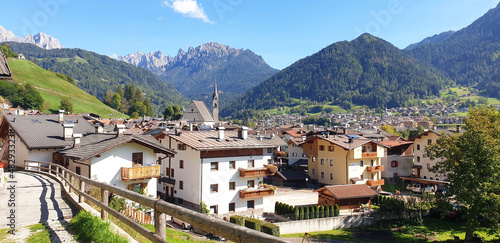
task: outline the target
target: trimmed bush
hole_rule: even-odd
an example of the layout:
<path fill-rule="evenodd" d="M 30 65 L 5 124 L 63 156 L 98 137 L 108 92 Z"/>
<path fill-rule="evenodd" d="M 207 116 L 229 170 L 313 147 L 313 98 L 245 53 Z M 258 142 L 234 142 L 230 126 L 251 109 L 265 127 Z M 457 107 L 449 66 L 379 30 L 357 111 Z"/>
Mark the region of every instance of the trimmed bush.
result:
<path fill-rule="evenodd" d="M 300 211 L 299 209 L 300 213 L 299 216 L 300 214 L 299 218 L 300 220 L 304 220 L 304 207 L 300 207 Z"/>
<path fill-rule="evenodd" d="M 245 227 L 252 229 L 253 229 L 260 232 L 261 231 L 261 227 L 263 223 L 261 220 L 253 218 L 247 218 L 245 221 Z"/>
<path fill-rule="evenodd" d="M 242 216 L 236 215 L 234 215 L 230 217 L 230 222 L 237 225 L 244 226 L 245 222 L 245 220 Z"/>
<path fill-rule="evenodd" d="M 329 217 L 334 217 L 335 216 L 334 213 L 335 215 L 334 206 L 332 205 L 330 205 L 328 206 L 329 210 Z"/>
<path fill-rule="evenodd" d="M 298 208 L 295 208 L 294 211 L 294 220 L 298 220 L 299 218 L 299 212 Z"/>
<path fill-rule="evenodd" d="M 310 219 L 315 219 L 315 214 L 316 216 L 315 211 L 315 207 L 314 206 L 310 206 Z"/>
<path fill-rule="evenodd" d="M 279 215 L 278 211 L 280 202 L 276 201 L 275 204 L 275 213 Z"/>
<path fill-rule="evenodd" d="M 315 207 L 315 217 L 316 219 L 319 218 L 319 207 L 317 204 Z"/>
<path fill-rule="evenodd" d="M 280 236 L 280 230 L 279 226 L 275 225 L 271 223 L 264 223 L 261 228 L 261 231 L 268 234 L 278 237 Z"/>
<path fill-rule="evenodd" d="M 339 207 L 337 203 L 334 207 L 334 216 L 339 216 L 339 210 L 340 212 Z"/>
<path fill-rule="evenodd" d="M 304 219 L 306 220 L 310 219 L 310 212 L 309 207 L 305 206 L 304 211 Z"/>

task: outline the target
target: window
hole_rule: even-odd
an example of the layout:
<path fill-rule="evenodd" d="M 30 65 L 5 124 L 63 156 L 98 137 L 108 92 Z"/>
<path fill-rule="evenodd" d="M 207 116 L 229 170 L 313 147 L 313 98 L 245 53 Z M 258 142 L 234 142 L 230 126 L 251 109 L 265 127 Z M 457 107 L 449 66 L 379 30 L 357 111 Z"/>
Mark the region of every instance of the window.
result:
<path fill-rule="evenodd" d="M 235 182 L 229 182 L 229 190 L 235 190 Z"/>
<path fill-rule="evenodd" d="M 255 184 L 254 180 L 248 180 L 247 183 L 247 187 L 249 188 L 253 188 Z"/>
<path fill-rule="evenodd" d="M 132 158 L 133 166 L 142 166 L 143 164 L 143 153 L 132 153 Z"/>
<path fill-rule="evenodd" d="M 416 149 L 419 150 L 420 150 L 420 144 L 417 144 L 417 145 Z"/>
<path fill-rule="evenodd" d="M 324 179 L 324 172 L 321 172 L 321 179 Z"/>
<path fill-rule="evenodd" d="M 364 166 L 364 162 L 361 160 L 359 164 L 360 164 L 360 167 L 363 167 Z"/>
<path fill-rule="evenodd" d="M 372 160 L 370 162 L 372 168 L 374 165 L 374 160 Z"/>
<path fill-rule="evenodd" d="M 157 161 L 160 166 L 162 163 L 162 158 L 160 157 L 159 156 Z M 161 141 L 160 142 L 161 144 Z"/>
<path fill-rule="evenodd" d="M 273 152 L 273 148 L 267 148 L 267 153 L 272 153 Z"/>
<path fill-rule="evenodd" d="M 81 175 L 81 167 L 77 166 L 76 169 L 76 174 Z"/>
<path fill-rule="evenodd" d="M 363 180 L 364 178 L 364 176 L 362 175 L 360 175 L 360 179 Z"/>
<path fill-rule="evenodd" d="M 255 201 L 254 200 L 250 200 L 248 201 L 247 202 L 247 209 L 253 209 L 255 204 Z"/>
<path fill-rule="evenodd" d="M 217 171 L 218 169 L 218 162 L 211 162 L 210 165 L 211 171 Z"/>
<path fill-rule="evenodd" d="M 213 193 L 218 192 L 218 184 L 211 184 L 210 187 L 210 192 Z"/>
<path fill-rule="evenodd" d="M 302 152 L 302 157 L 305 158 L 307 157 L 305 153 L 304 155 Z"/>
<path fill-rule="evenodd" d="M 398 167 L 398 161 L 391 161 L 391 167 Z"/>
<path fill-rule="evenodd" d="M 170 170 L 171 174 L 171 178 L 174 178 L 174 169 L 173 168 Z"/>
<path fill-rule="evenodd" d="M 177 147 L 178 147 L 178 150 L 186 150 L 186 144 L 180 143 L 179 143 Z"/>
<path fill-rule="evenodd" d="M 319 148 L 320 151 L 324 151 L 325 150 L 325 146 L 324 145 L 320 145 Z"/>
<path fill-rule="evenodd" d="M 428 145 L 432 144 L 432 139 L 428 139 L 427 142 Z"/>
<path fill-rule="evenodd" d="M 417 162 L 420 162 L 420 156 L 417 156 Z"/>
<path fill-rule="evenodd" d="M 229 212 L 235 212 L 235 203 L 229 203 Z"/>
<path fill-rule="evenodd" d="M 69 166 L 69 158 L 65 158 L 65 166 Z"/>
<path fill-rule="evenodd" d="M 179 163 L 179 168 L 183 169 L 184 167 L 184 160 L 180 160 Z"/>
<path fill-rule="evenodd" d="M 427 163 L 427 169 L 430 170 L 431 168 L 430 163 Z"/>
<path fill-rule="evenodd" d="M 314 172 L 316 172 L 314 168 L 312 170 L 312 175 L 313 175 L 317 174 Z"/>
<path fill-rule="evenodd" d="M 330 180 L 333 180 L 333 173 L 330 173 Z"/>
<path fill-rule="evenodd" d="M 397 177 L 398 175 L 398 173 L 393 173 L 393 177 Z"/>
<path fill-rule="evenodd" d="M 329 151 L 334 151 L 334 146 L 329 146 Z"/>
<path fill-rule="evenodd" d="M 165 173 L 167 177 L 170 177 L 170 170 L 167 166 L 165 169 Z"/>
<path fill-rule="evenodd" d="M 251 168 L 255 166 L 255 161 L 253 160 L 248 160 L 248 168 Z"/>
<path fill-rule="evenodd" d="M 324 159 L 323 158 L 320 160 L 321 162 L 320 161 L 321 165 L 324 165 Z"/>
<path fill-rule="evenodd" d="M 333 166 L 333 159 L 330 159 L 330 166 Z"/>
<path fill-rule="evenodd" d="M 179 180 L 179 189 L 182 190 L 183 190 L 183 181 Z"/>
<path fill-rule="evenodd" d="M 218 214 L 218 206 L 216 205 L 212 205 L 214 206 L 210 206 L 210 213 L 213 214 Z"/>
<path fill-rule="evenodd" d="M 229 169 L 235 169 L 235 161 L 229 161 Z"/>
<path fill-rule="evenodd" d="M 293 157 L 297 157 L 297 153 L 295 152 L 293 152 L 292 155 Z"/>

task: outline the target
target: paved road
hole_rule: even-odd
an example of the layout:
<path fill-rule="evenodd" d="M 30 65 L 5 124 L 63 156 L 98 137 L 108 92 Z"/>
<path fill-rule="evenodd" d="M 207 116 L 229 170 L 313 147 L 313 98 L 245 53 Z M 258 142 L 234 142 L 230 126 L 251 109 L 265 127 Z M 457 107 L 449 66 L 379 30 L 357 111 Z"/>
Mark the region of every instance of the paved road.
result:
<path fill-rule="evenodd" d="M 56 219 L 70 219 L 75 214 L 68 205 L 61 197 L 61 191 L 60 184 L 51 178 L 37 173 L 19 172 L 14 172 L 15 179 L 9 179 L 4 187 L 0 188 L 0 228 L 7 228 L 10 219 L 6 218 L 11 215 L 10 210 L 15 209 L 15 222 L 16 226 L 31 224 L 50 221 Z M 13 197 L 15 201 L 15 207 L 9 207 L 9 201 Z M 11 196 L 11 190 L 8 189 L 15 186 L 15 193 Z"/>

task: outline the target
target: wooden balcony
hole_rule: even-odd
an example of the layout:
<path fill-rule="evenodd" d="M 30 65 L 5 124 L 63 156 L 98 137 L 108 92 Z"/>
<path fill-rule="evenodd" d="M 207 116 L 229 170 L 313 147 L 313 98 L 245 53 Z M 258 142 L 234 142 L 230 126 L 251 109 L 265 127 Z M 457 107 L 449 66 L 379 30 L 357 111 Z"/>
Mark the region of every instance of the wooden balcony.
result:
<path fill-rule="evenodd" d="M 271 168 L 267 167 L 262 167 L 264 168 L 252 168 L 248 169 L 240 168 L 239 167 L 240 177 L 246 178 L 253 177 L 272 176 L 276 173 L 274 172 L 273 172 Z"/>
<path fill-rule="evenodd" d="M 363 152 L 362 154 L 362 158 L 368 158 L 377 157 L 377 152 Z"/>
<path fill-rule="evenodd" d="M 379 172 L 384 171 L 385 167 L 383 166 L 373 166 L 371 167 L 367 167 L 367 171 L 372 173 L 376 173 Z"/>
<path fill-rule="evenodd" d="M 271 188 L 261 188 L 255 189 L 251 188 L 251 189 L 240 190 L 239 193 L 239 197 L 242 199 L 246 199 L 257 198 L 266 196 L 270 196 L 274 195 L 274 190 Z"/>
<path fill-rule="evenodd" d="M 122 167 L 121 170 L 122 180 L 124 181 L 137 180 L 141 180 L 154 178 L 158 178 L 160 175 L 160 165 L 154 165 L 152 166 L 147 166 L 129 167 L 131 168 L 126 167 Z"/>
<path fill-rule="evenodd" d="M 371 187 L 379 186 L 380 184 L 380 186 L 385 185 L 385 181 L 382 179 L 380 180 L 367 180 L 367 185 Z"/>

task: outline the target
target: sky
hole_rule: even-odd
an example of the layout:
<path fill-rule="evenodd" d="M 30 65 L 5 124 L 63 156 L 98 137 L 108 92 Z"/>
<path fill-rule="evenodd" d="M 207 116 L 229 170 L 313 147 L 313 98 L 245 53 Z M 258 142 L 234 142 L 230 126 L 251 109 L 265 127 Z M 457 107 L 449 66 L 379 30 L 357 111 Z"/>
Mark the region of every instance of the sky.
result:
<path fill-rule="evenodd" d="M 146 53 L 160 50 L 164 55 L 175 56 L 181 48 L 187 50 L 190 46 L 195 47 L 208 42 L 216 42 L 236 48 L 249 49 L 261 56 L 273 68 L 282 69 L 305 57 L 313 54 L 327 46 L 339 41 L 351 41 L 363 33 L 369 33 L 390 42 L 397 47 L 402 49 L 429 36 L 450 30 L 460 30 L 498 5 L 499 0 L 354 0 L 316 0 L 312 1 L 296 0 L 274 0 L 268 1 L 254 0 L 107 0 L 96 1 L 56 0 L 21 1 L 1 0 L 0 25 L 20 37 L 41 32 L 56 37 L 65 48 L 79 48 L 110 56 L 125 55 L 139 51 Z"/>

